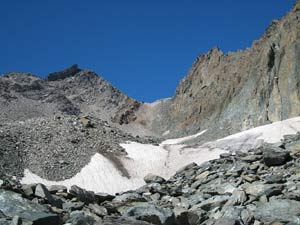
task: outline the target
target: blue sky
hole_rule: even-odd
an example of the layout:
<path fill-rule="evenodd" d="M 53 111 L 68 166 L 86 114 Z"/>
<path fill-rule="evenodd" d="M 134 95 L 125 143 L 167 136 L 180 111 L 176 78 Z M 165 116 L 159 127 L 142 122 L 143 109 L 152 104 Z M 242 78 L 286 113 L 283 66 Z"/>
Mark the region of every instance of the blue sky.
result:
<path fill-rule="evenodd" d="M 58 71 L 76 63 L 82 68 L 87 68 L 95 71 L 121 90 L 138 100 L 150 102 L 160 98 L 172 96 L 178 83 L 186 74 L 195 59 L 199 54 L 204 53 L 214 46 L 218 46 L 225 52 L 249 47 L 254 39 L 258 39 L 273 19 L 282 17 L 292 6 L 295 0 L 217 0 L 213 1 L 201 0 L 125 0 L 53 0 L 49 1 L 33 0 L 0 0 L 0 74 L 12 71 L 32 72 L 43 77 L 51 72 Z"/>

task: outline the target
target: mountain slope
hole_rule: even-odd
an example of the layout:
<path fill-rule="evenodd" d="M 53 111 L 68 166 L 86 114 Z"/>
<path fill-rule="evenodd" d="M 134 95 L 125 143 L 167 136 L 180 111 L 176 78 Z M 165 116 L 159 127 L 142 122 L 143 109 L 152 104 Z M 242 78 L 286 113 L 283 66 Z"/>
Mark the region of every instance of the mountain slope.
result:
<path fill-rule="evenodd" d="M 54 115 L 89 115 L 109 122 L 112 120 L 120 124 L 127 123 L 135 119 L 134 115 L 134 111 L 139 107 L 139 103 L 118 90 L 105 80 L 92 71 L 78 69 L 77 64 L 65 70 L 50 74 L 44 79 L 28 73 L 9 73 L 0 77 L 0 104 L 4 106 L 0 108 L 0 121 L 5 122 L 23 120 L 40 117 L 51 117 Z"/>

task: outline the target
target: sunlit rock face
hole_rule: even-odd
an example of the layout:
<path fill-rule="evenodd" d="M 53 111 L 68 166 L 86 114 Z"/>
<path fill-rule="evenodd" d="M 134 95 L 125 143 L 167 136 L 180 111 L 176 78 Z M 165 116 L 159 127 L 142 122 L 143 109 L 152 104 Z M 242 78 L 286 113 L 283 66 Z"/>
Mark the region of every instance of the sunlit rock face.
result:
<path fill-rule="evenodd" d="M 160 108 L 159 118 L 153 121 L 153 128 L 162 131 L 171 130 L 176 133 L 191 132 L 212 127 L 222 129 L 221 137 L 235 132 L 264 124 L 294 117 L 300 115 L 300 95 L 299 91 L 300 77 L 300 32 L 299 11 L 293 10 L 280 20 L 274 20 L 259 40 L 253 42 L 250 48 L 225 54 L 220 49 L 215 48 L 197 58 L 186 77 L 181 81 L 176 91 L 175 96 Z"/>

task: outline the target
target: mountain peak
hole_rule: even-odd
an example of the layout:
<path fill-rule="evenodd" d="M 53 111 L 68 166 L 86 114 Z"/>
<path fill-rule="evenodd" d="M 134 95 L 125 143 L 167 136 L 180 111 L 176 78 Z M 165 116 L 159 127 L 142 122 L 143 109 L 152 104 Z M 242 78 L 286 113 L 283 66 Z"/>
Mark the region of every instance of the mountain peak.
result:
<path fill-rule="evenodd" d="M 52 73 L 49 74 L 45 79 L 45 80 L 49 81 L 53 81 L 62 80 L 68 77 L 72 77 L 73 76 L 77 73 L 81 71 L 78 67 L 78 66 L 79 65 L 75 64 L 70 67 L 64 70 Z"/>
<path fill-rule="evenodd" d="M 300 1 L 298 0 L 296 0 L 293 7 L 293 11 L 298 11 L 299 9 L 299 3 Z"/>

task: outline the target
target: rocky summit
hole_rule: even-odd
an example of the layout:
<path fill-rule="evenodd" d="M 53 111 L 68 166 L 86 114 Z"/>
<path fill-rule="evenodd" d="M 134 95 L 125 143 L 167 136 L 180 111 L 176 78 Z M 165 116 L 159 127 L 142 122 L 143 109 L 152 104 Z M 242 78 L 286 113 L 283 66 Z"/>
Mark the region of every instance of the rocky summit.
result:
<path fill-rule="evenodd" d="M 254 41 L 250 48 L 224 54 L 219 48 L 214 48 L 207 53 L 199 56 L 188 73 L 179 84 L 172 98 L 159 100 L 153 103 L 140 102 L 126 95 L 93 71 L 79 68 L 76 64 L 64 70 L 51 73 L 44 78 L 30 73 L 11 72 L 0 76 L 0 225 L 145 225 L 149 224 L 164 225 L 291 225 L 300 224 L 300 77 L 300 20 L 299 1 L 296 1 L 295 7 L 282 18 L 272 22 L 260 39 Z"/>

